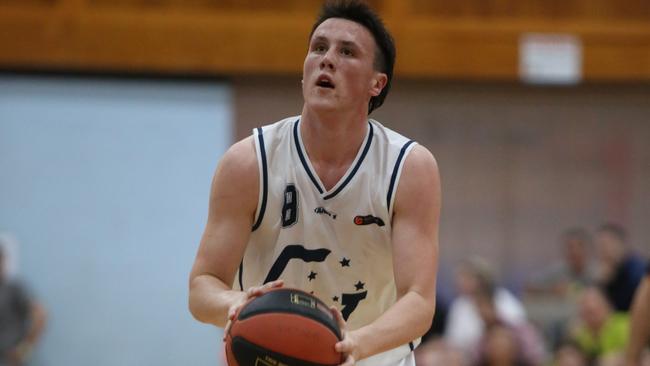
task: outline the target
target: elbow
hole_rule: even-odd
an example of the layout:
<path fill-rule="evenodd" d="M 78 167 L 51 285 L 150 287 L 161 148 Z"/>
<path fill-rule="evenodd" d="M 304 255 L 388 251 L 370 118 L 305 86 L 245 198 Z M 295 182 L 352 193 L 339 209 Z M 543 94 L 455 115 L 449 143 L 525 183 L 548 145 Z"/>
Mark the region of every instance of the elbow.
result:
<path fill-rule="evenodd" d="M 200 290 L 200 277 L 195 277 L 190 280 L 188 303 L 188 309 L 191 315 L 199 322 L 203 322 L 203 313 L 199 294 Z"/>
<path fill-rule="evenodd" d="M 425 301 L 426 305 L 422 308 L 422 321 L 420 322 L 421 326 L 418 329 L 418 337 L 424 336 L 431 327 L 433 323 L 435 315 L 436 307 L 435 299 L 433 302 Z"/>

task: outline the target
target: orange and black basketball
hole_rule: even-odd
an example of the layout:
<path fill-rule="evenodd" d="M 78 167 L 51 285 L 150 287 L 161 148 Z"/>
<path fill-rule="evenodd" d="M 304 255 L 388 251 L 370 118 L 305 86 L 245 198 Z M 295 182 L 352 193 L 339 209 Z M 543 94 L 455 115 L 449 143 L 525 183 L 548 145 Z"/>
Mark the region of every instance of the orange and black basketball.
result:
<path fill-rule="evenodd" d="M 270 291 L 261 296 L 252 299 L 242 307 L 235 317 L 226 338 L 226 355 L 229 366 L 257 366 L 276 365 L 299 366 L 335 366 L 342 363 L 341 354 L 335 351 L 334 345 L 341 339 L 341 332 L 336 320 L 326 305 L 317 297 L 296 289 L 281 288 Z"/>

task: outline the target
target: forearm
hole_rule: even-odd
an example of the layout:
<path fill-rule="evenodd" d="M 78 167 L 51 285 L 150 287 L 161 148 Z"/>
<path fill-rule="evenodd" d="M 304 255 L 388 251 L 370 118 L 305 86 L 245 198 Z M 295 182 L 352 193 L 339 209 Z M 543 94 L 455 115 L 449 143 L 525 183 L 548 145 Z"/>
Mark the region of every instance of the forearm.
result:
<path fill-rule="evenodd" d="M 359 348 L 358 360 L 363 359 L 408 343 L 422 336 L 430 327 L 435 310 L 435 302 L 428 300 L 420 294 L 414 291 L 409 291 L 375 321 L 368 325 L 351 332 L 358 342 Z"/>
<path fill-rule="evenodd" d="M 246 298 L 246 293 L 239 291 L 234 291 L 222 281 L 214 276 L 205 274 L 196 276 L 192 279 L 190 284 L 189 305 L 190 311 L 195 318 L 199 321 L 215 325 L 219 327 L 225 327 L 228 320 L 228 311 L 232 305 L 242 301 Z"/>
<path fill-rule="evenodd" d="M 45 327 L 47 317 L 46 312 L 44 308 L 40 303 L 34 302 L 31 306 L 31 323 L 27 334 L 25 340 L 31 344 L 35 344 L 40 337 Z"/>
<path fill-rule="evenodd" d="M 630 314 L 630 319 L 631 329 L 628 347 L 626 352 L 626 356 L 628 365 L 639 365 L 641 360 L 641 354 L 650 336 L 650 279 L 646 278 L 642 282 L 637 291 Z"/>

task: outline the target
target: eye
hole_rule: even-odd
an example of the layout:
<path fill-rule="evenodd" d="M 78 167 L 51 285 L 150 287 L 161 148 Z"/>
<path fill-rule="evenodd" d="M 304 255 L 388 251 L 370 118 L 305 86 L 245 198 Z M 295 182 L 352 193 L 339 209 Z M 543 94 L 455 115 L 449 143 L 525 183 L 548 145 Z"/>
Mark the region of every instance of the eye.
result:
<path fill-rule="evenodd" d="M 327 49 L 325 45 L 321 43 L 316 43 L 312 48 L 313 51 L 319 53 L 325 52 Z"/>
<path fill-rule="evenodd" d="M 344 55 L 347 56 L 354 56 L 354 53 L 351 48 L 345 47 L 343 48 L 342 48 L 340 52 Z"/>

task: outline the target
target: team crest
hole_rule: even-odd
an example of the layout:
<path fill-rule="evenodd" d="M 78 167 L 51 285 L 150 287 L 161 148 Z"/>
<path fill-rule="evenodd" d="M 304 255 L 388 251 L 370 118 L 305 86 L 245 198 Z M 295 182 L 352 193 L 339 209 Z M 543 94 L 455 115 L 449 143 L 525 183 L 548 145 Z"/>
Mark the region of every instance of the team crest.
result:
<path fill-rule="evenodd" d="M 384 221 L 380 218 L 372 215 L 367 215 L 363 216 L 359 215 L 354 218 L 354 223 L 359 226 L 367 225 L 376 224 L 381 227 L 385 225 Z"/>

